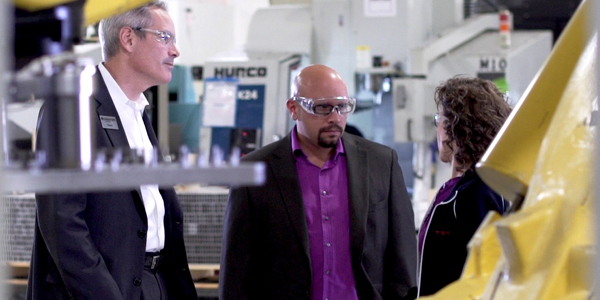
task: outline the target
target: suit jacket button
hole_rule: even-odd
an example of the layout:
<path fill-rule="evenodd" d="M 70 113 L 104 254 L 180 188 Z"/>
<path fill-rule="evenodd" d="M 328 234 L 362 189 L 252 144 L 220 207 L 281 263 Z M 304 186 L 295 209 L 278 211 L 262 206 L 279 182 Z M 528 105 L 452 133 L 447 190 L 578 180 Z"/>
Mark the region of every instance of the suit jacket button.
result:
<path fill-rule="evenodd" d="M 146 236 L 146 231 L 144 230 L 138 230 L 137 234 L 139 238 L 140 237 L 141 238 L 145 238 Z"/>
<path fill-rule="evenodd" d="M 134 278 L 133 280 L 133 284 L 136 286 L 140 286 L 142 282 L 140 278 Z"/>

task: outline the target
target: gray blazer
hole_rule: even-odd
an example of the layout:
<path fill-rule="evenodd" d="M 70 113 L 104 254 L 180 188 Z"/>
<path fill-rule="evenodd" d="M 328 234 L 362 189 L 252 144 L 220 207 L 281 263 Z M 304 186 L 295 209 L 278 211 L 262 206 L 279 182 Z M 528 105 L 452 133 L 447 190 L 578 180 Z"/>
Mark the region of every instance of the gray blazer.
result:
<path fill-rule="evenodd" d="M 264 186 L 235 188 L 231 190 L 225 216 L 220 275 L 220 300 L 261 299 L 310 299 L 311 279 L 310 247 L 303 201 L 291 146 L 291 133 L 284 138 L 244 157 L 244 161 L 264 161 L 266 165 L 267 180 Z M 374 299 L 413 299 L 416 295 L 417 250 L 414 220 L 412 207 L 395 151 L 387 147 L 350 134 L 344 134 L 342 138 L 347 156 L 349 195 L 350 233 L 352 266 L 358 295 L 361 300 Z"/>
<path fill-rule="evenodd" d="M 146 244 L 147 218 L 139 190 L 132 190 L 70 194 L 54 194 L 46 195 L 36 194 L 37 214 L 35 229 L 34 245 L 26 299 L 95 299 L 102 300 L 141 299 L 141 282 Z M 173 188 L 160 189 L 165 205 L 165 244 L 161 266 L 171 299 L 198 300 L 189 269 L 183 239 L 183 213 Z M 122 125 L 102 77 L 97 70 L 95 78 L 96 92 L 95 139 L 97 148 L 130 148 Z M 53 144 L 52 126 L 43 126 L 56 120 L 42 109 L 39 120 L 38 139 L 38 150 Z M 113 116 L 117 118 L 118 130 L 103 129 L 98 116 Z M 156 146 L 157 140 L 148 117 L 144 114 L 143 118 L 151 142 Z M 48 155 L 56 155 L 51 150 Z"/>

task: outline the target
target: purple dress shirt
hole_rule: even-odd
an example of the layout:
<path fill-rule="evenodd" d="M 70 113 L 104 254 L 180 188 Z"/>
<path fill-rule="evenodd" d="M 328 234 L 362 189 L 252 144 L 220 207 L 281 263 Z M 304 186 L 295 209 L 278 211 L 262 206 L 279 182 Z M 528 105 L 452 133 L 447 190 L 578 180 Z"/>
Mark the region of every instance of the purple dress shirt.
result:
<path fill-rule="evenodd" d="M 312 269 L 312 285 L 311 294 L 313 300 L 358 300 L 351 262 L 350 247 L 350 227 L 347 170 L 345 153 L 342 141 L 337 144 L 334 156 L 328 160 L 322 169 L 311 163 L 302 151 L 295 128 L 292 132 L 292 148 L 294 155 L 304 203 L 310 246 L 310 257 Z"/>

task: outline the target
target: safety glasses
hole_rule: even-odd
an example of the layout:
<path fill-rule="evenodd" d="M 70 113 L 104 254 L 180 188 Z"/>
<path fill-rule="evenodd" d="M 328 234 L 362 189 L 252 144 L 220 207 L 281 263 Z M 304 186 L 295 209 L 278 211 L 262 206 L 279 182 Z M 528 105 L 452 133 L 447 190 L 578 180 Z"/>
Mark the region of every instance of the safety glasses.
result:
<path fill-rule="evenodd" d="M 351 114 L 355 110 L 356 106 L 356 99 L 349 97 L 330 97 L 314 99 L 310 98 L 300 97 L 291 97 L 292 100 L 299 103 L 302 108 L 307 112 L 314 115 L 321 116 L 328 116 L 336 110 L 341 115 Z"/>
<path fill-rule="evenodd" d="M 156 40 L 162 43 L 167 46 L 175 45 L 176 41 L 176 40 L 173 34 L 169 31 L 161 31 L 152 29 L 137 27 L 132 27 L 133 30 L 152 33 L 156 35 L 157 39 Z"/>

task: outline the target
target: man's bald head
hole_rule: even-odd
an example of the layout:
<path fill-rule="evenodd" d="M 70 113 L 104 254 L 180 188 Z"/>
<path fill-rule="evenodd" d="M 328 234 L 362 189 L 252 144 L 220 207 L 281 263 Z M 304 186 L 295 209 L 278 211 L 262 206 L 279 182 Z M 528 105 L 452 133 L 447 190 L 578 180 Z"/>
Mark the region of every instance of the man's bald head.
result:
<path fill-rule="evenodd" d="M 348 96 L 348 93 L 346 85 L 340 75 L 335 70 L 323 65 L 313 65 L 303 68 L 298 75 L 294 79 L 292 87 L 292 96 L 311 98 L 318 99 L 318 98 Z"/>

